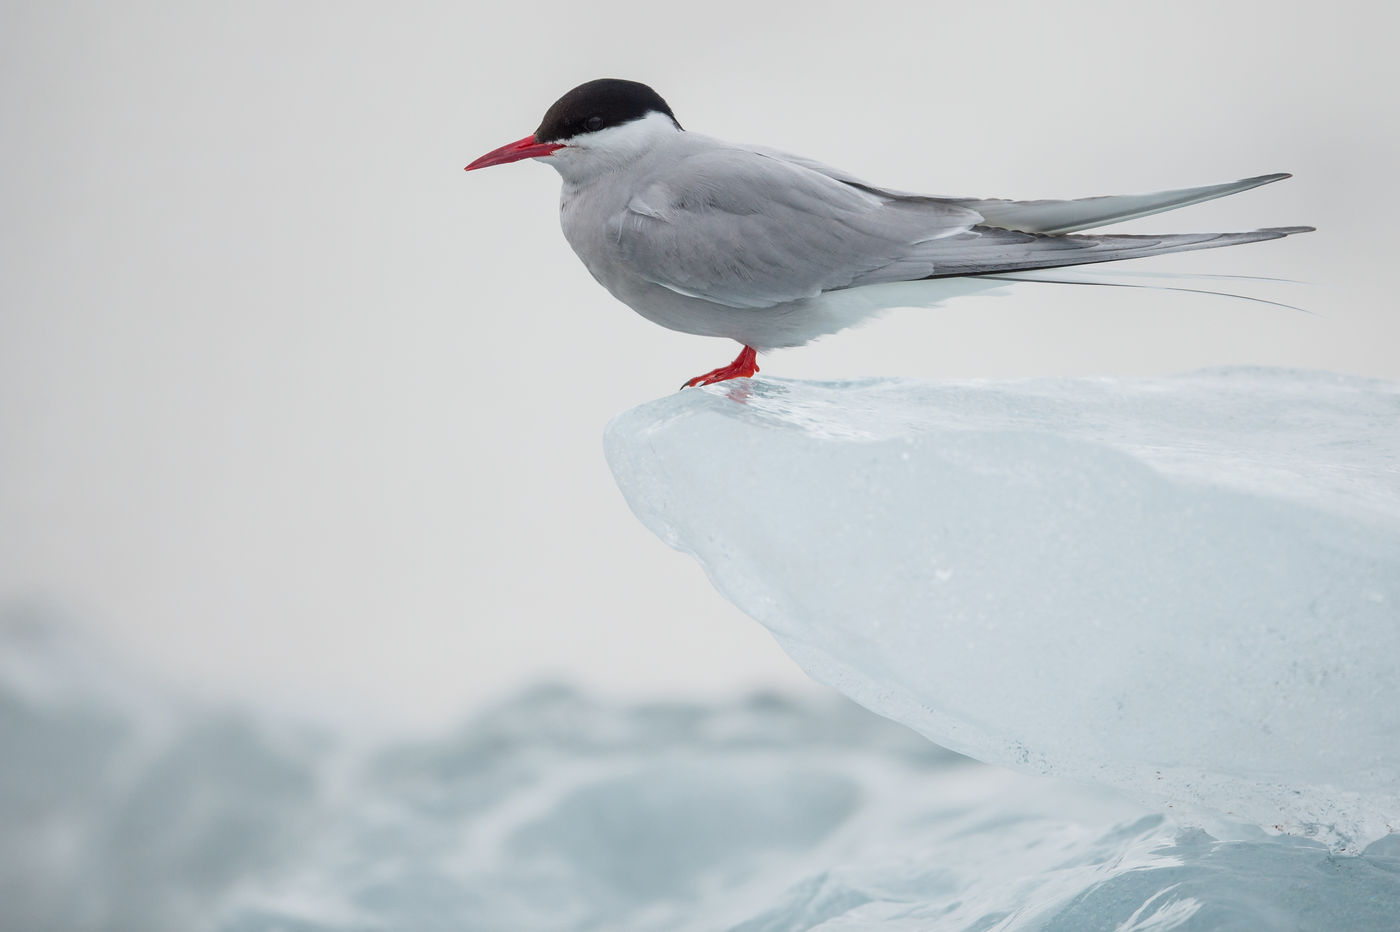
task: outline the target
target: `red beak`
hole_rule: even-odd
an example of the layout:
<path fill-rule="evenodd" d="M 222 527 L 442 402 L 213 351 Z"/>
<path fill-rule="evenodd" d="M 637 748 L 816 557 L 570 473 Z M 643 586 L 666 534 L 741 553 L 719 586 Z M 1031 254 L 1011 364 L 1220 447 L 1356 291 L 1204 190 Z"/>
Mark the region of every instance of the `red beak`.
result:
<path fill-rule="evenodd" d="M 559 143 L 540 143 L 531 135 L 496 149 L 480 157 L 465 167 L 466 171 L 512 162 L 528 158 L 546 156 L 565 146 Z"/>

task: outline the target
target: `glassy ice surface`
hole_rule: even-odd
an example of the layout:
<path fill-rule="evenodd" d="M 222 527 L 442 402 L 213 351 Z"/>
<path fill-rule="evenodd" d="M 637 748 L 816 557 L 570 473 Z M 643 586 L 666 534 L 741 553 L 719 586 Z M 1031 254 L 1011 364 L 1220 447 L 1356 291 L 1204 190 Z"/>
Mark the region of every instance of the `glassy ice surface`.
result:
<path fill-rule="evenodd" d="M 1310 372 L 1230 368 L 1168 378 L 937 382 L 879 380 L 824 384 L 748 379 L 672 395 L 619 415 L 606 432 L 608 460 L 632 509 L 661 538 L 698 559 L 722 593 L 768 628 L 804 670 L 875 711 L 979 760 L 1101 784 L 1221 833 L 1240 822 L 1354 851 L 1400 828 L 1400 385 Z"/>
<path fill-rule="evenodd" d="M 838 697 L 797 700 L 763 694 L 716 704 L 598 702 L 562 686 L 541 687 L 495 706 L 438 739 L 366 747 L 325 731 L 189 700 L 134 674 L 80 630 L 14 611 L 0 622 L 0 900 L 5 930 L 81 932 L 416 930 L 680 930 L 1012 929 L 1097 930 L 1387 928 L 1400 908 L 1400 845 L 1387 838 L 1357 857 L 1335 857 L 1319 844 L 1295 839 L 1216 840 L 1103 790 L 993 768 L 953 754 Z"/>

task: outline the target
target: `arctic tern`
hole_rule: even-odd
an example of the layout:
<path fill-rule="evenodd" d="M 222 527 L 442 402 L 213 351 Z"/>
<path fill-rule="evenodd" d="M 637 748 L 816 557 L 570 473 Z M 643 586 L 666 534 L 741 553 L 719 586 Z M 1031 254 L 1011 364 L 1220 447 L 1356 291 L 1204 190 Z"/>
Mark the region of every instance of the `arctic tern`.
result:
<path fill-rule="evenodd" d="M 651 321 L 677 331 L 734 339 L 744 348 L 732 363 L 690 380 L 683 388 L 755 375 L 757 352 L 798 345 L 847 327 L 893 305 L 926 302 L 930 285 L 939 294 L 963 293 L 1004 285 L 1004 275 L 1275 239 L 1314 229 L 1300 225 L 1233 233 L 1142 235 L 1075 235 L 1084 230 L 1218 198 L 1289 177 L 1281 172 L 1228 183 L 1148 194 L 1031 201 L 917 195 L 874 185 L 813 160 L 756 146 L 740 145 L 683 130 L 668 104 L 646 84 L 601 78 L 578 86 L 550 106 L 534 134 L 489 152 L 466 166 L 466 171 L 532 158 L 549 163 L 562 175 L 561 222 L 565 237 L 594 278 L 617 298 Z"/>

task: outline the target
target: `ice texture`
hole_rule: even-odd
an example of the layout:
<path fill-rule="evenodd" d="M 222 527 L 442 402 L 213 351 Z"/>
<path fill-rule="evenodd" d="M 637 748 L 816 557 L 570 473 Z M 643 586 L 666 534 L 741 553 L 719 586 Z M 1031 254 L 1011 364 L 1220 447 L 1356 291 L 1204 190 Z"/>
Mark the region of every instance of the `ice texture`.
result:
<path fill-rule="evenodd" d="M 1172 377 L 933 382 L 883 379 L 835 383 L 747 380 L 672 395 L 620 414 L 607 428 L 604 448 L 619 485 L 640 521 L 671 545 L 696 557 L 722 594 L 767 627 L 808 674 L 944 746 L 987 762 L 1106 785 L 1210 827 L 1237 820 L 1351 851 L 1400 828 L 1400 384 L 1314 372 L 1227 368 Z"/>
<path fill-rule="evenodd" d="M 369 742 L 278 714 L 192 699 L 137 672 L 80 628 L 0 613 L 0 927 L 8 932 L 398 932 L 566 932 L 782 932 L 856 930 L 1245 930 L 1382 929 L 1400 913 L 1400 837 L 1384 839 L 1357 857 L 1337 857 L 1315 842 L 1292 839 L 1221 840 L 1177 825 L 1108 791 L 990 767 L 953 754 L 834 695 L 795 698 L 760 694 L 707 703 L 602 701 L 563 686 L 538 686 L 481 711 L 450 734 Z"/>

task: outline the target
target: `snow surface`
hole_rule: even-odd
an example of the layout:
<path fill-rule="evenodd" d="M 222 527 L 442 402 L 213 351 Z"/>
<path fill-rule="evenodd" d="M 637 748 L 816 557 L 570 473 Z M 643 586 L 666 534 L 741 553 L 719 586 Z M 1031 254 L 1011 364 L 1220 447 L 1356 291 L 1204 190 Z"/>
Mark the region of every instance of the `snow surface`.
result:
<path fill-rule="evenodd" d="M 808 674 L 943 745 L 987 762 L 1102 784 L 1224 835 L 1234 819 L 1352 851 L 1400 828 L 1400 385 L 1314 372 L 1230 368 L 1168 378 L 929 382 L 878 380 L 832 383 L 747 380 L 678 393 L 623 413 L 608 426 L 605 443 L 609 463 L 632 509 L 662 540 L 696 557 L 722 593 L 767 627 Z"/>
<path fill-rule="evenodd" d="M 799 930 L 1208 930 L 1380 929 L 1400 913 L 1400 837 L 1384 839 L 1357 857 L 1335 857 L 1316 843 L 1294 839 L 1225 841 L 1187 830 L 1108 791 L 993 768 L 953 754 L 838 697 L 797 700 L 762 694 L 708 705 L 669 701 L 626 705 L 598 702 L 562 686 L 542 686 L 487 710 L 448 736 L 361 746 L 338 734 L 191 698 L 159 685 L 82 630 L 13 610 L 0 621 L 0 928 L 25 932 L 246 932 L 584 930 L 603 932 L 795 932 Z"/>

